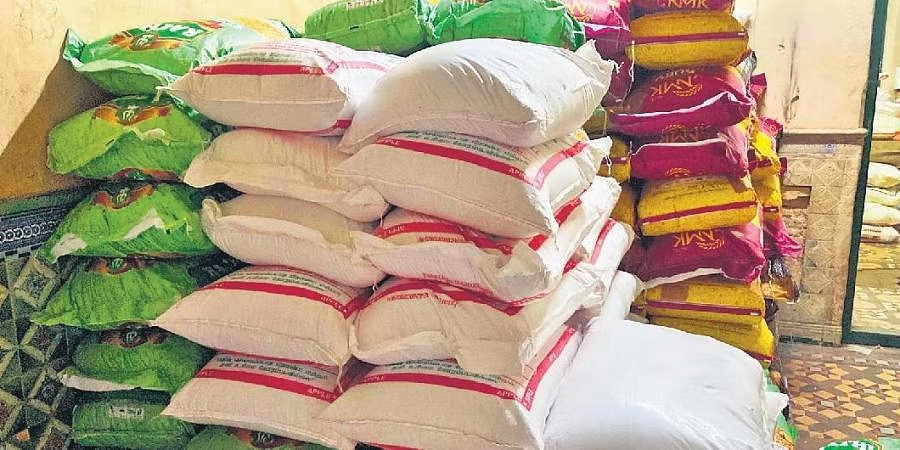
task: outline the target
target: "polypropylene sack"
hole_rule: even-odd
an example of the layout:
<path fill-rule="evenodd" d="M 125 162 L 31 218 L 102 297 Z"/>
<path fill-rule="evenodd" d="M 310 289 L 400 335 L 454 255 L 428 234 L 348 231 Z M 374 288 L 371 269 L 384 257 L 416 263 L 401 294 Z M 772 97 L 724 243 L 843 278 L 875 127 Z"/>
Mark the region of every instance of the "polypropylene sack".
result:
<path fill-rule="evenodd" d="M 342 366 L 350 360 L 349 338 L 351 326 L 358 310 L 369 297 L 370 291 L 346 287 L 320 276 L 302 270 L 271 266 L 252 266 L 240 270 L 215 281 L 181 300 L 152 323 L 157 326 L 202 345 L 220 350 L 277 358 L 312 362 L 333 366 Z"/>
<path fill-rule="evenodd" d="M 679 69 L 661 72 L 650 78 L 634 89 L 620 110 L 610 114 L 611 127 L 621 133 L 636 136 L 659 136 L 670 130 L 701 127 L 722 128 L 736 124 L 747 118 L 754 104 L 747 94 L 744 82 L 734 67 L 705 67 L 690 69 Z"/>
<path fill-rule="evenodd" d="M 624 320 L 628 317 L 631 307 L 634 302 L 643 291 L 644 286 L 640 279 L 634 275 L 623 271 L 617 271 L 608 290 L 603 300 L 602 304 L 587 307 L 578 312 L 578 316 L 590 320 L 596 318 L 599 320 Z"/>
<path fill-rule="evenodd" d="M 603 107 L 599 105 L 591 116 L 584 124 L 582 129 L 591 137 L 602 137 L 607 135 L 608 125 L 607 114 Z"/>
<path fill-rule="evenodd" d="M 869 164 L 867 179 L 867 186 L 886 189 L 890 189 L 900 185 L 900 169 L 890 164 L 880 163 L 873 162 Z"/>
<path fill-rule="evenodd" d="M 174 396 L 163 414 L 194 423 L 246 428 L 298 440 L 317 443 L 340 450 L 352 450 L 355 443 L 336 431 L 333 424 L 317 419 L 323 412 L 366 367 L 358 364 L 347 368 L 341 373 L 338 368 L 310 363 L 220 352 L 183 388 Z"/>
<path fill-rule="evenodd" d="M 577 262 L 590 256 L 590 252 L 581 251 L 582 242 L 591 240 L 591 250 L 599 235 L 607 236 L 610 231 L 605 228 L 611 210 L 615 195 L 609 195 L 618 188 L 610 181 L 600 181 L 558 211 L 560 229 L 555 235 L 538 235 L 529 239 L 498 238 L 464 226 L 398 208 L 390 213 L 372 235 L 365 233 L 352 233 L 359 254 L 386 273 L 402 277 L 438 281 L 476 292 L 484 296 L 507 302 L 523 302 L 538 295 L 546 293 L 558 284 L 571 258 Z"/>
<path fill-rule="evenodd" d="M 719 175 L 734 178 L 742 178 L 748 175 L 749 164 L 747 156 L 749 145 L 749 138 L 745 130 L 738 126 L 732 126 L 719 130 L 707 128 L 672 130 L 659 137 L 640 140 L 635 145 L 635 151 L 631 158 L 632 174 L 635 178 L 650 179 L 665 179 L 712 175 Z"/>
<path fill-rule="evenodd" d="M 731 12 L 734 9 L 735 0 L 632 0 L 633 6 L 644 13 L 650 13 L 666 11 L 706 11 L 710 10 L 715 11 Z"/>
<path fill-rule="evenodd" d="M 547 423 L 545 446 L 547 450 L 639 449 L 753 450 L 770 449 L 775 416 L 768 418 L 768 412 L 784 408 L 788 399 L 780 394 L 766 393 L 759 364 L 738 350 L 708 338 L 693 336 L 676 330 L 626 321 L 603 321 L 591 327 L 567 374 Z M 767 404 L 767 395 L 771 396 L 775 407 Z"/>
<path fill-rule="evenodd" d="M 764 128 L 758 120 L 753 120 L 751 135 L 750 148 L 748 155 L 749 164 L 751 172 L 751 176 L 754 180 L 758 180 L 772 176 L 781 176 L 783 169 L 781 161 L 776 152 L 776 142 L 773 136 L 767 133 Z M 746 122 L 742 122 L 739 126 L 747 126 Z"/>
<path fill-rule="evenodd" d="M 210 132 L 201 125 L 202 119 L 194 112 L 180 106 L 170 98 L 149 96 L 128 96 L 118 98 L 78 114 L 54 127 L 48 137 L 48 167 L 52 172 L 60 174 L 74 174 L 85 178 L 100 179 L 127 179 L 169 181 L 178 181 L 194 157 L 206 148 L 212 138 Z"/>
<path fill-rule="evenodd" d="M 642 235 L 647 236 L 656 236 L 740 225 L 752 221 L 757 214 L 759 209 L 757 198 L 748 178 L 735 180 L 719 176 L 706 176 L 677 179 L 650 181 L 644 186 L 638 206 L 638 213 Z"/>
<path fill-rule="evenodd" d="M 116 383 L 125 384 L 144 389 L 158 389 L 173 393 L 187 383 L 209 358 L 207 350 L 183 338 L 155 328 L 128 328 L 93 333 L 83 340 L 76 349 L 73 358 L 74 365 L 80 373 L 86 376 Z"/>
<path fill-rule="evenodd" d="M 601 104 L 605 107 L 619 106 L 624 103 L 631 91 L 635 80 L 635 69 L 633 61 L 625 57 L 620 57 L 617 59 L 612 59 L 616 66 L 612 74 L 609 88 Z"/>
<path fill-rule="evenodd" d="M 758 324 L 759 318 L 765 316 L 765 304 L 760 282 L 756 280 L 749 284 L 742 281 L 729 280 L 719 276 L 702 276 L 676 283 L 661 285 L 647 290 L 644 294 L 645 311 L 654 316 L 753 325 Z"/>
<path fill-rule="evenodd" d="M 70 29 L 67 34 L 63 57 L 70 62 L 77 71 L 99 86 L 112 93 L 120 95 L 137 94 L 155 94 L 157 87 L 167 85 L 194 67 L 226 54 L 244 45 L 267 40 L 288 38 L 295 32 L 279 21 L 254 19 L 212 19 L 208 20 L 187 20 L 166 22 L 125 30 L 89 43 L 84 42 Z"/>
<path fill-rule="evenodd" d="M 433 7 L 427 0 L 374 0 L 361 2 L 357 0 L 340 0 L 329 4 L 313 12 L 305 20 L 304 37 L 338 43 L 357 50 L 369 50 L 402 55 L 408 54 L 424 46 L 426 42 L 426 23 Z"/>
<path fill-rule="evenodd" d="M 207 198 L 203 203 L 202 228 L 216 246 L 237 259 L 254 265 L 278 265 L 292 267 L 316 273 L 341 284 L 354 287 L 370 287 L 382 279 L 385 274 L 359 256 L 353 246 L 351 233 L 355 231 L 370 233 L 376 228 L 374 224 L 353 221 L 318 204 L 287 198 L 245 194 L 223 204 Z"/>
<path fill-rule="evenodd" d="M 614 179 L 619 183 L 623 183 L 629 180 L 631 176 L 631 141 L 617 136 L 611 136 L 612 144 L 609 153 L 610 154 L 601 160 L 598 175 L 604 177 L 610 177 Z"/>
<path fill-rule="evenodd" d="M 240 267 L 241 263 L 229 257 L 220 254 L 207 257 L 167 261 L 131 258 L 95 258 L 82 261 L 63 284 L 50 298 L 43 310 L 32 314 L 31 321 L 46 326 L 63 325 L 95 330 L 105 330 L 133 324 L 144 325 L 164 312 L 177 301 L 202 286 Z"/>
<path fill-rule="evenodd" d="M 83 393 L 81 402 L 75 406 L 72 417 L 72 437 L 75 442 L 86 447 L 92 447 L 166 450 L 184 447 L 196 433 L 195 426 L 177 419 L 160 415 L 168 401 L 168 394 L 144 392 L 114 393 L 85 396 Z"/>
<path fill-rule="evenodd" d="M 412 55 L 396 66 L 383 78 L 367 102 L 359 108 L 352 124 L 343 137 L 342 146 L 349 153 L 382 137 L 405 131 L 431 131 L 459 133 L 482 137 L 507 145 L 531 147 L 568 135 L 587 121 L 606 94 L 614 64 L 601 58 L 591 44 L 585 44 L 575 52 L 543 45 L 497 39 L 466 39 L 429 48 Z"/>
<path fill-rule="evenodd" d="M 702 275 L 723 274 L 729 278 L 749 283 L 758 278 L 766 265 L 766 260 L 762 246 L 762 232 L 758 219 L 753 222 L 738 226 L 699 231 L 685 232 L 658 237 L 651 239 L 642 258 L 642 263 L 637 273 L 649 288 L 668 283 L 673 283 Z"/>
<path fill-rule="evenodd" d="M 544 424 L 561 381 L 578 346 L 581 334 L 567 327 L 559 330 L 548 346 L 541 350 L 524 375 L 512 377 L 476 374 L 465 371 L 452 361 L 416 361 L 378 367 L 358 381 L 327 409 L 321 418 L 336 424 L 341 432 L 358 441 L 389 448 L 399 447 L 438 450 L 511 448 L 533 450 L 542 448 Z"/>
<path fill-rule="evenodd" d="M 894 190 L 888 189 L 867 187 L 865 201 L 891 207 L 900 207 L 900 192 Z"/>
<path fill-rule="evenodd" d="M 255 127 L 300 132 L 316 135 L 341 135 L 349 125 L 358 107 L 367 100 L 374 87 L 387 71 L 403 59 L 381 53 L 357 51 L 337 44 L 309 39 L 291 39 L 257 43 L 243 47 L 223 57 L 194 68 L 165 90 L 180 98 L 203 114 L 220 123 L 244 127 Z"/>
<path fill-rule="evenodd" d="M 487 2 L 473 2 L 466 0 L 440 0 L 432 12 L 426 25 L 428 33 L 427 40 L 432 45 L 471 38 L 499 38 L 554 46 L 574 50 L 585 43 L 583 26 L 568 13 L 564 4 L 556 0 L 494 0 Z"/>
<path fill-rule="evenodd" d="M 282 450 L 329 450 L 329 448 L 317 444 L 307 443 L 278 436 L 268 433 L 232 427 L 208 426 L 188 443 L 184 450 L 250 450 L 259 449 Z"/>
<path fill-rule="evenodd" d="M 204 193 L 183 185 L 133 182 L 129 183 L 108 183 L 100 186 L 97 191 L 89 195 L 70 211 L 40 250 L 38 255 L 53 263 L 62 255 L 118 257 L 143 256 L 160 258 L 203 255 L 213 253 L 216 248 L 203 233 L 198 212 Z"/>
<path fill-rule="evenodd" d="M 469 226 L 484 232 L 506 237 L 526 238 L 539 234 L 551 234 L 557 232 L 559 225 L 554 216 L 560 207 L 575 198 L 593 182 L 602 158 L 609 153 L 610 139 L 587 140 L 583 133 L 577 133 L 530 148 L 517 147 L 461 134 L 441 132 L 413 132 L 409 131 L 382 138 L 369 145 L 334 169 L 333 173 L 363 185 L 371 185 L 389 202 L 403 208 Z"/>
<path fill-rule="evenodd" d="M 637 229 L 637 202 L 638 194 L 633 186 L 627 183 L 621 185 L 622 191 L 615 206 L 612 211 L 610 217 L 615 220 L 629 226 L 633 229 Z"/>
<path fill-rule="evenodd" d="M 764 364 L 772 363 L 775 353 L 775 341 L 774 336 L 768 327 L 764 317 L 757 318 L 757 323 L 752 325 L 704 321 L 690 319 L 663 317 L 652 317 L 652 323 L 659 325 L 679 329 L 689 333 L 712 337 L 717 340 L 742 350 L 750 356 Z"/>
<path fill-rule="evenodd" d="M 631 40 L 630 28 L 631 4 L 630 0 L 564 0 L 569 11 L 585 28 L 585 32 L 587 40 L 593 40 L 599 53 L 606 58 L 616 58 L 624 55 L 626 46 Z"/>
<path fill-rule="evenodd" d="M 781 178 L 775 174 L 758 180 L 754 180 L 752 184 L 762 207 L 765 221 L 775 221 L 782 217 L 783 198 L 781 188 Z"/>
<path fill-rule="evenodd" d="M 185 183 L 197 187 L 207 186 L 217 183 L 225 183 L 243 193 L 294 198 L 320 204 L 351 219 L 366 222 L 380 219 L 389 207 L 381 195 L 369 186 L 361 185 L 333 175 L 330 171 L 347 159 L 349 155 L 336 151 L 339 139 L 335 138 L 306 136 L 295 133 L 249 128 L 244 128 L 225 133 L 214 140 L 211 146 L 192 161 L 184 176 Z"/>
<path fill-rule="evenodd" d="M 776 217 L 771 219 L 767 219 L 764 224 L 764 251 L 767 258 L 778 257 L 783 257 L 798 258 L 802 255 L 803 247 L 791 234 L 788 229 L 783 217 Z"/>
<path fill-rule="evenodd" d="M 884 243 L 884 244 L 893 243 L 900 241 L 900 231 L 892 227 L 885 227 L 869 225 L 862 225 L 861 236 L 860 235 L 861 242 Z"/>
<path fill-rule="evenodd" d="M 875 203 L 867 202 L 864 205 L 863 223 L 867 225 L 880 226 L 893 226 L 900 225 L 900 209 L 890 207 Z"/>
<path fill-rule="evenodd" d="M 634 40 L 627 48 L 627 56 L 638 65 L 651 70 L 661 70 L 707 66 L 735 65 L 748 53 L 749 36 L 741 23 L 729 13 L 714 11 L 693 11 L 689 12 L 665 12 L 644 16 L 631 22 L 631 32 Z"/>

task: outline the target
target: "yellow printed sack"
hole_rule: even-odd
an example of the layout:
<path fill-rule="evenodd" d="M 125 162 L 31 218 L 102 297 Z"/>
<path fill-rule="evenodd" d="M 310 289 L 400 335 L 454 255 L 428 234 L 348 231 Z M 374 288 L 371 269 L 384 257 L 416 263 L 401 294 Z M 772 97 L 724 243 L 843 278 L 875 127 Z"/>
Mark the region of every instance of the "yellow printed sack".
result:
<path fill-rule="evenodd" d="M 614 136 L 612 139 L 612 146 L 608 157 L 602 160 L 598 174 L 600 176 L 614 178 L 619 184 L 629 180 L 631 169 L 630 158 L 631 160 L 630 143 L 620 137 Z"/>
<path fill-rule="evenodd" d="M 676 283 L 662 285 L 645 291 L 645 302 L 648 313 L 654 316 L 741 324 L 753 326 L 758 323 L 759 318 L 765 316 L 765 303 L 759 280 L 749 284 L 726 279 L 720 276 L 703 276 Z"/>
<path fill-rule="evenodd" d="M 592 137 L 601 137 L 606 135 L 609 127 L 607 111 L 601 106 L 595 109 L 593 114 L 583 126 L 584 131 L 588 133 Z"/>
<path fill-rule="evenodd" d="M 780 175 L 782 169 L 780 160 L 775 149 L 775 139 L 764 132 L 758 117 L 753 117 L 750 127 L 751 136 L 750 149 L 748 153 L 748 158 L 751 177 L 754 180 L 760 180 L 766 177 Z"/>
<path fill-rule="evenodd" d="M 655 317 L 650 321 L 654 324 L 677 329 L 694 334 L 708 336 L 742 350 L 766 366 L 774 359 L 775 349 L 775 339 L 773 334 L 762 317 L 758 318 L 756 325 L 744 325 L 715 322 L 698 321 L 679 318 Z"/>
<path fill-rule="evenodd" d="M 714 11 L 694 11 L 692 12 L 665 12 L 648 15 L 635 20 L 631 24 L 633 43 L 626 48 L 628 57 L 636 64 L 651 70 L 662 70 L 708 66 L 736 65 L 749 51 L 748 33 L 738 20 L 726 12 Z"/>
<path fill-rule="evenodd" d="M 742 225 L 750 222 L 758 215 L 758 205 L 756 195 L 752 188 L 749 177 L 745 177 L 737 180 L 721 176 L 703 176 L 699 177 L 649 181 L 645 186 L 638 204 L 638 215 L 641 230 L 644 236 L 659 236 L 684 232 L 705 230 Z"/>
<path fill-rule="evenodd" d="M 622 223 L 627 224 L 635 230 L 637 223 L 637 215 L 636 211 L 637 195 L 633 187 L 630 184 L 626 183 L 621 185 L 622 190 L 615 206 L 611 213 L 611 218 L 616 221 Z"/>
<path fill-rule="evenodd" d="M 778 175 L 770 175 L 753 181 L 752 185 L 763 208 L 765 222 L 773 222 L 780 219 L 783 205 L 783 198 L 781 188 L 781 181 Z"/>

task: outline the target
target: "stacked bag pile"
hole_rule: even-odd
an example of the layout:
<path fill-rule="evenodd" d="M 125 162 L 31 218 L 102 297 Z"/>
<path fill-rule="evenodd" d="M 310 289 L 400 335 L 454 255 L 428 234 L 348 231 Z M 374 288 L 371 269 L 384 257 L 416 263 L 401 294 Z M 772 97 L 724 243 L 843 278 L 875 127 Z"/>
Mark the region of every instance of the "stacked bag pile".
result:
<path fill-rule="evenodd" d="M 900 185 L 900 169 L 891 164 L 876 162 L 869 163 L 861 240 L 865 242 L 887 244 L 895 244 L 900 241 L 900 233 L 897 229 L 900 224 Z"/>
<path fill-rule="evenodd" d="M 201 191 L 179 183 L 193 158 L 204 150 L 221 127 L 175 99 L 158 93 L 156 87 L 166 85 L 193 67 L 237 46 L 292 36 L 292 30 L 277 20 L 214 20 L 171 22 L 127 30 L 88 44 L 70 32 L 65 54 L 77 70 L 116 97 L 57 125 L 49 134 L 48 165 L 53 172 L 104 181 L 68 214 L 36 256 L 51 265 L 61 258 L 76 258 L 74 272 L 31 320 L 42 325 L 75 327 L 91 332 L 76 348 L 72 365 L 59 373 L 61 383 L 83 391 L 73 416 L 74 440 L 85 446 L 178 448 L 186 445 L 196 432 L 195 426 L 160 414 L 171 398 L 209 360 L 211 352 L 197 344 L 153 326 L 149 323 L 186 295 L 241 266 L 239 262 L 219 252 L 203 232 L 199 210 L 204 197 L 228 197 L 229 191 L 217 188 Z"/>

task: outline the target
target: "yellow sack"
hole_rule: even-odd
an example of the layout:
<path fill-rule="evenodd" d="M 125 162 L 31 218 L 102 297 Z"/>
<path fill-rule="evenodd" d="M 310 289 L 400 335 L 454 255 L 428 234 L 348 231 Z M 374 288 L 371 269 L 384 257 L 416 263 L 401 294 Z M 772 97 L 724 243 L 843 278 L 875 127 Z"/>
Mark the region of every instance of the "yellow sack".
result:
<path fill-rule="evenodd" d="M 757 215 L 758 209 L 757 197 L 752 188 L 749 177 L 735 180 L 720 176 L 702 176 L 698 177 L 648 181 L 644 188 L 638 206 L 638 213 L 641 230 L 644 236 L 659 236 L 684 232 L 706 230 L 741 225 L 751 222 Z"/>
<path fill-rule="evenodd" d="M 752 180 L 760 180 L 766 177 L 773 176 L 779 176 L 782 169 L 780 160 L 776 152 L 774 139 L 762 131 L 762 127 L 758 117 L 754 116 L 750 126 L 751 140 L 748 155 Z"/>
<path fill-rule="evenodd" d="M 759 179 L 753 180 L 752 185 L 763 208 L 765 222 L 774 222 L 781 218 L 781 214 L 783 205 L 783 198 L 781 188 L 781 181 L 778 175 L 770 175 Z"/>
<path fill-rule="evenodd" d="M 720 276 L 703 276 L 676 283 L 663 285 L 647 290 L 645 294 L 646 310 L 653 316 L 752 325 L 757 324 L 760 317 L 764 317 L 766 307 L 759 279 L 750 284 L 726 279 Z"/>
<path fill-rule="evenodd" d="M 667 12 L 648 15 L 634 20 L 631 25 L 633 41 L 626 49 L 628 57 L 636 64 L 651 70 L 661 70 L 707 66 L 736 65 L 749 50 L 748 33 L 740 22 L 729 13 L 717 11 L 694 11 L 692 12 Z"/>
<path fill-rule="evenodd" d="M 600 176 L 614 178 L 619 184 L 629 180 L 631 170 L 630 161 L 631 157 L 630 146 L 630 142 L 626 141 L 622 137 L 612 136 L 612 146 L 608 157 L 602 160 L 598 174 Z"/>
<path fill-rule="evenodd" d="M 655 317 L 650 321 L 654 324 L 677 329 L 694 334 L 708 336 L 742 350 L 766 366 L 774 359 L 775 351 L 775 339 L 773 334 L 762 317 L 758 318 L 756 325 L 745 325 L 699 321 L 677 318 Z"/>
<path fill-rule="evenodd" d="M 636 228 L 637 220 L 636 206 L 637 202 L 637 196 L 633 187 L 626 183 L 621 185 L 622 190 L 615 206 L 611 213 L 611 218 L 621 223 L 627 224 L 634 229 Z"/>
<path fill-rule="evenodd" d="M 597 107 L 592 115 L 583 126 L 583 128 L 591 137 L 601 137 L 606 135 L 609 126 L 608 121 L 608 115 L 603 107 Z"/>

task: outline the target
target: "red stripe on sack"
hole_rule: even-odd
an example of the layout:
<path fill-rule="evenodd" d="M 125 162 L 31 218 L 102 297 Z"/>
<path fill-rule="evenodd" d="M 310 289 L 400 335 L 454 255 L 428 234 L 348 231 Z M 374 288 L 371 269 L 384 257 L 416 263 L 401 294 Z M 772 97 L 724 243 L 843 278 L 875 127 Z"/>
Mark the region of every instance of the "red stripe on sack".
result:
<path fill-rule="evenodd" d="M 755 359 L 759 361 L 768 362 L 772 362 L 775 358 L 771 356 L 764 355 L 747 350 L 743 350 L 744 352 Z"/>
<path fill-rule="evenodd" d="M 274 75 L 303 75 L 318 76 L 329 75 L 341 69 L 360 70 L 373 70 L 383 72 L 388 71 L 384 66 L 366 61 L 344 61 L 340 62 L 333 62 L 326 67 L 297 64 L 223 63 L 199 66 L 192 71 L 201 75 L 257 75 L 261 76 Z"/>
<path fill-rule="evenodd" d="M 222 380 L 239 382 L 276 389 L 301 395 L 329 403 L 337 399 L 338 394 L 301 382 L 268 375 L 252 373 L 234 370 L 214 369 L 203 369 L 196 374 L 195 378 L 217 379 Z"/>
<path fill-rule="evenodd" d="M 747 32 L 717 32 L 699 33 L 676 35 L 658 36 L 638 37 L 634 37 L 634 44 L 674 43 L 681 42 L 690 42 L 708 40 L 718 40 L 739 39 L 747 37 Z"/>
<path fill-rule="evenodd" d="M 576 197 L 562 206 L 555 214 L 556 223 L 561 225 L 566 222 L 573 212 L 582 205 L 582 201 L 580 197 Z M 549 239 L 549 235 L 537 235 L 530 240 L 528 244 L 532 250 L 537 250 Z"/>
<path fill-rule="evenodd" d="M 673 310 L 718 313 L 733 315 L 752 316 L 761 316 L 763 311 L 746 308 L 732 307 L 721 305 L 713 305 L 695 304 L 679 302 L 670 302 L 663 300 L 647 300 L 646 303 L 649 307 Z"/>
<path fill-rule="evenodd" d="M 529 177 L 520 169 L 511 165 L 465 151 L 433 143 L 388 137 L 378 139 L 375 143 L 411 151 L 466 162 L 499 173 L 506 175 L 528 184 L 537 189 L 541 188 L 549 172 L 564 160 L 578 154 L 586 148 L 586 143 L 580 142 L 551 156 L 538 171 L 534 177 Z"/>
<path fill-rule="evenodd" d="M 781 209 L 780 207 L 776 206 L 769 206 L 763 208 L 763 211 L 769 213 L 779 212 Z"/>
<path fill-rule="evenodd" d="M 425 290 L 444 295 L 457 302 L 469 302 L 484 305 L 492 308 L 511 316 L 518 314 L 522 310 L 522 306 L 513 303 L 501 302 L 480 296 L 472 292 L 461 289 L 446 289 L 441 285 L 437 283 L 421 280 L 411 280 L 411 281 L 398 284 L 376 292 L 365 305 L 368 306 L 381 300 L 387 297 L 404 291 Z M 401 299 L 410 300 L 417 300 L 419 296 L 406 296 Z"/>
<path fill-rule="evenodd" d="M 556 361 L 574 335 L 576 330 L 570 327 L 566 327 L 559 339 L 550 351 L 538 365 L 531 377 L 526 387 L 523 397 L 520 401 L 527 410 L 531 409 L 536 392 L 545 375 Z"/>
<path fill-rule="evenodd" d="M 592 252 L 590 259 L 591 264 L 596 264 L 599 258 L 606 239 L 612 230 L 618 222 L 612 219 L 608 219 L 606 223 L 603 228 L 602 228 L 597 241 Z"/>
<path fill-rule="evenodd" d="M 757 201 L 749 201 L 745 202 L 737 202 L 718 205 L 713 205 L 670 213 L 661 215 L 644 218 L 641 217 L 640 224 L 651 223 L 705 213 L 725 211 L 735 209 L 739 209 L 757 205 Z"/>
<path fill-rule="evenodd" d="M 480 382 L 452 377 L 443 375 L 412 373 L 387 373 L 385 374 L 373 375 L 362 378 L 357 384 L 370 384 L 386 382 L 401 382 L 432 385 L 475 392 L 495 396 L 507 400 L 516 400 L 522 402 L 513 392 Z"/>
<path fill-rule="evenodd" d="M 456 224 L 443 222 L 409 222 L 385 228 L 378 228 L 375 232 L 375 236 L 385 239 L 399 235 L 413 233 L 433 233 L 456 234 L 480 248 L 485 249 L 498 250 L 505 254 L 511 253 L 512 247 L 505 245 L 496 242 L 487 235 L 479 233 L 466 227 Z"/>
<path fill-rule="evenodd" d="M 212 283 L 201 290 L 238 290 L 252 292 L 260 292 L 297 297 L 301 297 L 328 305 L 342 314 L 345 319 L 354 313 L 358 309 L 358 305 L 352 306 L 358 300 L 354 299 L 346 305 L 342 304 L 333 298 L 327 296 L 304 287 L 278 284 L 260 281 L 240 281 L 225 280 Z"/>

